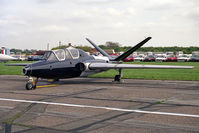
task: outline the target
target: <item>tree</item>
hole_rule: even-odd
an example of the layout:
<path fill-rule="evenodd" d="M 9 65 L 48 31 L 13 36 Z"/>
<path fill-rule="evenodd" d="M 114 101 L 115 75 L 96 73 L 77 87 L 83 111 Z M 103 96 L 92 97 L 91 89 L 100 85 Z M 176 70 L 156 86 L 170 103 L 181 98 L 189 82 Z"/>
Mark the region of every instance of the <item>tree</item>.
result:
<path fill-rule="evenodd" d="M 108 48 L 113 49 L 120 47 L 118 42 L 114 42 L 108 41 L 110 42 L 106 42 L 106 44 L 105 44 Z"/>
<path fill-rule="evenodd" d="M 76 48 L 81 49 L 87 52 L 89 52 L 93 49 L 89 46 L 75 46 Z"/>
<path fill-rule="evenodd" d="M 10 52 L 18 53 L 22 53 L 22 50 L 20 49 L 16 49 L 12 48 L 11 50 L 10 48 Z"/>
<path fill-rule="evenodd" d="M 63 45 L 59 46 L 51 49 L 53 50 L 60 49 L 64 49 L 68 47 L 67 45 Z"/>

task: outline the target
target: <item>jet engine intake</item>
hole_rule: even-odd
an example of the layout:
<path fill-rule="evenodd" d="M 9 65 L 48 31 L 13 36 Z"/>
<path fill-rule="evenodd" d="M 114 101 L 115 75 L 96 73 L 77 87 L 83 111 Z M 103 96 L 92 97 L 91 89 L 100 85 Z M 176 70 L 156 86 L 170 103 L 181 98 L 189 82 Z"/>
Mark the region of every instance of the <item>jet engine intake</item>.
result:
<path fill-rule="evenodd" d="M 80 71 L 82 72 L 86 70 L 86 67 L 84 63 L 77 63 L 75 67 Z"/>
<path fill-rule="evenodd" d="M 85 71 L 90 71 L 89 67 L 87 67 L 91 64 L 89 63 L 77 63 L 75 67 L 80 71 L 82 72 Z"/>
<path fill-rule="evenodd" d="M 29 66 L 25 66 L 22 71 L 23 73 L 23 75 L 29 76 L 31 74 L 32 70 L 31 65 L 27 65 Z"/>

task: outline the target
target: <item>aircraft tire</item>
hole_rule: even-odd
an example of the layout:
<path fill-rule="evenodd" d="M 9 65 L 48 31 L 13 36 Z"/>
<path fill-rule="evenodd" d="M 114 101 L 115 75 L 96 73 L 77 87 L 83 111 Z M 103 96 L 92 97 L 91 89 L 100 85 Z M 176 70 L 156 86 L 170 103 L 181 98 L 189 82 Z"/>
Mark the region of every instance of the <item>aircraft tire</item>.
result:
<path fill-rule="evenodd" d="M 28 82 L 27 84 L 26 82 L 26 90 L 31 90 L 36 88 L 36 86 L 35 88 L 32 82 Z"/>
<path fill-rule="evenodd" d="M 116 75 L 114 79 L 114 81 L 120 82 L 121 76 L 120 75 Z"/>

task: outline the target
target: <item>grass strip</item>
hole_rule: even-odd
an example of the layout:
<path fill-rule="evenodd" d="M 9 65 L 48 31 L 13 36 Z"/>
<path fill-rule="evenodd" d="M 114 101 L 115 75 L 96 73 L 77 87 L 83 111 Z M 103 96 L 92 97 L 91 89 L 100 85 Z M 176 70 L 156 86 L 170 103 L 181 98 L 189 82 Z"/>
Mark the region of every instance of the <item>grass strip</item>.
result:
<path fill-rule="evenodd" d="M 123 69 L 123 78 L 137 79 L 157 80 L 175 80 L 194 81 L 199 81 L 199 62 L 130 62 L 126 64 L 134 64 L 153 65 L 169 65 L 188 66 L 195 66 L 195 68 L 193 69 Z M 5 66 L 5 63 L 0 63 L 0 75 L 22 75 L 22 68 L 24 67 L 18 66 Z M 114 78 L 114 76 L 118 74 L 118 71 L 116 70 L 108 70 L 108 71 L 93 75 L 92 75 L 88 77 L 105 78 Z M 13 61 L 7 63 L 32 63 L 30 62 L 24 61 L 20 62 Z"/>

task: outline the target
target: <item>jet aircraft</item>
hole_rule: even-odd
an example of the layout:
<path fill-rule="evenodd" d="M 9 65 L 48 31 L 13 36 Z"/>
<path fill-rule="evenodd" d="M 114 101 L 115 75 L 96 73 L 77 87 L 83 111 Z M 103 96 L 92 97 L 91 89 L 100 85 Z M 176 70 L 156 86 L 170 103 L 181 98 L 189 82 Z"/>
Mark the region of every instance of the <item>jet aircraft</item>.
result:
<path fill-rule="evenodd" d="M 122 64 L 123 60 L 143 45 L 151 39 L 151 37 L 148 37 L 121 55 L 115 58 L 113 58 L 110 56 L 103 50 L 90 40 L 87 37 L 86 40 L 88 41 L 103 55 L 102 57 L 89 55 L 84 51 L 80 49 L 77 49 L 71 46 L 65 49 L 61 49 L 48 51 L 44 54 L 43 59 L 43 60 L 30 64 L 8 64 L 6 65 L 13 66 L 25 66 L 23 69 L 23 73 L 24 75 L 29 77 L 29 79 L 27 83 L 26 84 L 26 89 L 29 90 L 35 89 L 39 78 L 54 79 L 56 82 L 60 79 L 68 78 L 81 77 L 86 77 L 90 75 L 98 73 L 109 70 L 110 69 L 116 69 L 119 71 L 119 75 L 115 75 L 114 81 L 119 82 L 120 82 L 122 75 L 122 69 L 189 69 L 194 67 L 192 66 L 179 66 L 157 65 L 148 65 L 126 64 Z"/>
<path fill-rule="evenodd" d="M 11 60 L 17 60 L 17 58 L 15 58 L 11 56 L 10 57 L 8 53 L 10 52 L 8 52 L 9 50 L 4 47 L 2 47 L 2 54 L 0 54 L 0 62 L 5 62 Z"/>
<path fill-rule="evenodd" d="M 11 60 L 15 60 L 17 59 L 13 57 L 8 55 L 0 54 L 0 62 L 5 62 Z"/>

